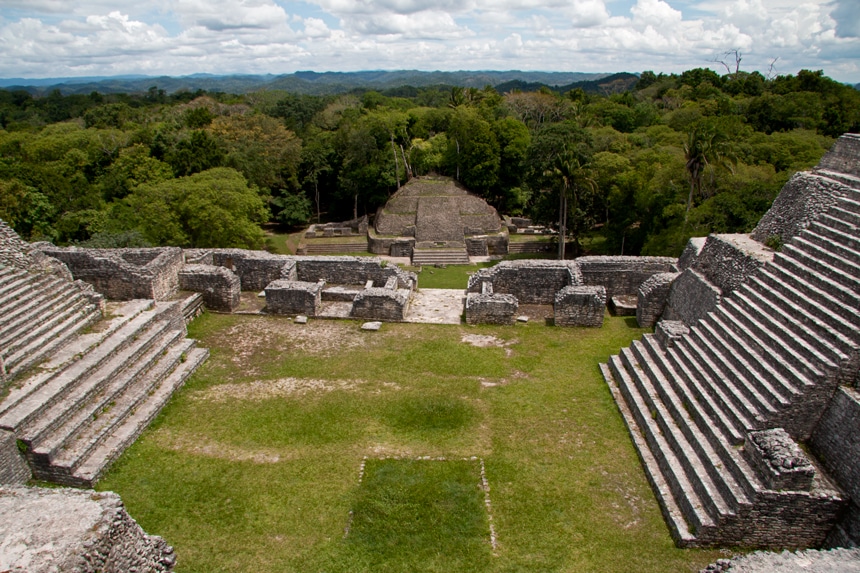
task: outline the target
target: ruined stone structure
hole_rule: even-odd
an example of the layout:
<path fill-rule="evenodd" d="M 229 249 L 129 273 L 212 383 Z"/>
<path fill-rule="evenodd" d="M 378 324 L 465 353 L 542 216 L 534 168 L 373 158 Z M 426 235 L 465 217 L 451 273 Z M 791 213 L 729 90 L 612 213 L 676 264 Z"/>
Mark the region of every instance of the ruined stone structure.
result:
<path fill-rule="evenodd" d="M 507 232 L 496 210 L 479 197 L 472 195 L 450 178 L 428 176 L 412 179 L 377 212 L 374 227 L 369 230 L 369 248 L 372 253 L 399 256 L 411 256 L 413 264 L 468 264 L 470 256 L 483 256 L 491 254 L 507 254 Z"/>
<path fill-rule="evenodd" d="M 481 293 L 471 292 L 467 294 L 465 305 L 465 321 L 469 324 L 488 324 L 509 325 L 514 324 L 519 302 L 516 297 L 510 294 L 500 294 L 494 293 L 492 283 L 484 280 L 481 284 Z"/>
<path fill-rule="evenodd" d="M 202 293 L 202 297 L 207 308 L 223 312 L 234 312 L 238 307 L 240 302 L 241 286 L 238 276 L 226 268 L 213 265 L 187 264 L 180 269 L 178 276 L 180 289 Z"/>
<path fill-rule="evenodd" d="M 747 236 L 713 236 L 690 243 L 678 263 L 680 274 L 647 280 L 638 291 L 642 324 L 653 323 L 658 307 L 665 307 L 654 335 L 647 335 L 601 366 L 677 544 L 683 546 L 739 545 L 765 547 L 814 547 L 823 544 L 852 545 L 860 541 L 860 514 L 857 503 L 860 455 L 860 409 L 857 405 L 860 321 L 860 181 L 857 177 L 857 136 L 843 136 L 814 172 L 794 177 L 751 237 L 760 241 L 778 235 L 784 244 L 777 254 Z M 807 443 L 806 453 L 796 444 Z"/>
<path fill-rule="evenodd" d="M 147 535 L 125 510 L 119 497 L 116 493 L 87 490 L 30 488 L 0 485 L 0 537 L 3 547 L 0 563 L 4 571 L 36 573 L 65 572 L 96 573 L 127 573 L 131 571 L 157 573 L 172 571 L 176 560 L 173 549 L 161 537 Z"/>
<path fill-rule="evenodd" d="M 607 299 L 606 288 L 602 286 L 566 286 L 556 293 L 554 304 L 554 325 L 559 326 L 582 326 L 601 327 L 603 323 Z"/>

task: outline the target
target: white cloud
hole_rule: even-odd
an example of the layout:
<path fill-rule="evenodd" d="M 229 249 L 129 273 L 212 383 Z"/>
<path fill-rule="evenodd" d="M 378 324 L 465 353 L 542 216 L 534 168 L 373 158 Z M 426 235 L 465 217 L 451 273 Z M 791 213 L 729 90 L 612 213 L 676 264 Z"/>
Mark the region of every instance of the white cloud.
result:
<path fill-rule="evenodd" d="M 259 72 L 285 73 L 299 69 L 332 70 L 401 69 L 529 69 L 571 71 L 678 71 L 700 66 L 716 66 L 712 60 L 727 50 L 738 49 L 743 53 L 742 69 L 765 71 L 772 58 L 779 57 L 780 73 L 792 73 L 801 68 L 821 69 L 836 78 L 860 82 L 860 2 L 854 0 L 580 0 L 307 0 L 299 5 L 287 0 L 151 0 L 135 4 L 110 0 L 0 0 L 0 76 L 47 76 L 130 73 Z"/>

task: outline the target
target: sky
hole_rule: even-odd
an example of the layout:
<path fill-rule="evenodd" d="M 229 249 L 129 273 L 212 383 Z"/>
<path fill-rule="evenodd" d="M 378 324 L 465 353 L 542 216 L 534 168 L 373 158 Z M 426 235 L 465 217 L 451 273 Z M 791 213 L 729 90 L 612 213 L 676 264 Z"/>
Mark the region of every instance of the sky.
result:
<path fill-rule="evenodd" d="M 706 66 L 725 74 L 721 60 L 735 70 L 735 52 L 741 55 L 740 70 L 768 75 L 796 73 L 800 69 L 820 70 L 837 81 L 860 83 L 860 0 L 310 0 L 298 2 L 279 0 L 0 0 L 0 78 L 44 78 L 138 74 L 153 75 L 291 73 L 297 71 L 432 70 L 515 70 L 605 72 L 675 72 Z"/>

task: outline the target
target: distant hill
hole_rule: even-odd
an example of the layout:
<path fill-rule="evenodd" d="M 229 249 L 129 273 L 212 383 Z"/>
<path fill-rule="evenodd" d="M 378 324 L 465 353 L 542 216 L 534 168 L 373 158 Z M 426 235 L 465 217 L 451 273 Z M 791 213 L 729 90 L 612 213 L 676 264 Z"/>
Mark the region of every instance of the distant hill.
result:
<path fill-rule="evenodd" d="M 637 78 L 632 74 L 618 74 L 567 72 L 491 71 L 426 72 L 414 70 L 395 71 L 325 72 L 302 71 L 285 75 L 220 75 L 200 74 L 178 77 L 134 76 L 26 79 L 18 78 L 0 79 L 0 88 L 10 90 L 21 89 L 38 96 L 57 90 L 64 94 L 115 93 L 141 93 L 155 87 L 168 93 L 203 90 L 210 92 L 241 93 L 263 90 L 283 90 L 301 94 L 320 95 L 343 93 L 358 89 L 389 90 L 403 86 L 422 87 L 445 85 L 482 88 L 486 86 L 516 86 L 502 90 L 519 89 L 526 91 L 538 89 L 543 86 L 562 91 L 585 85 L 604 85 L 604 79 L 619 76 Z M 590 87 L 585 91 L 600 91 Z"/>
<path fill-rule="evenodd" d="M 537 91 L 545 86 L 554 91 L 560 93 L 564 93 L 573 89 L 580 88 L 589 93 L 601 93 L 610 94 L 629 90 L 640 78 L 634 74 L 624 72 L 610 75 L 603 75 L 599 78 L 576 81 L 562 85 L 550 85 L 540 82 L 527 82 L 520 80 L 514 80 L 493 86 L 501 93 L 506 93 L 512 91 Z"/>

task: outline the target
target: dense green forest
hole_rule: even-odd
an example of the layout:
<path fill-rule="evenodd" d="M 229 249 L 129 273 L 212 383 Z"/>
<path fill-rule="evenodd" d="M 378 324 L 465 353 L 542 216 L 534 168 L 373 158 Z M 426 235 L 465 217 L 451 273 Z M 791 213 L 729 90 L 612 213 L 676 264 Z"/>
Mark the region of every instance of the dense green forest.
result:
<path fill-rule="evenodd" d="M 577 88 L 561 93 L 545 87 L 534 91 L 465 88 L 453 86 L 403 87 L 382 91 L 358 90 L 339 95 L 316 96 L 269 90 L 237 95 L 199 91 L 169 94 L 155 87 L 142 94 L 32 95 L 24 91 L 0 91 L 0 214 L 24 239 L 96 246 L 138 246 L 153 245 L 262 247 L 264 222 L 275 222 L 287 228 L 322 220 L 341 220 L 375 212 L 409 177 L 435 173 L 452 176 L 506 214 L 531 216 L 535 221 L 558 226 L 560 205 L 566 205 L 567 227 L 576 254 L 583 238 L 606 253 L 678 255 L 689 236 L 750 231 L 793 172 L 813 167 L 839 134 L 860 130 L 860 92 L 810 70 L 769 79 L 756 72 L 719 75 L 708 69 L 693 69 L 676 76 L 643 72 L 637 84 L 604 85 L 600 94 Z"/>

